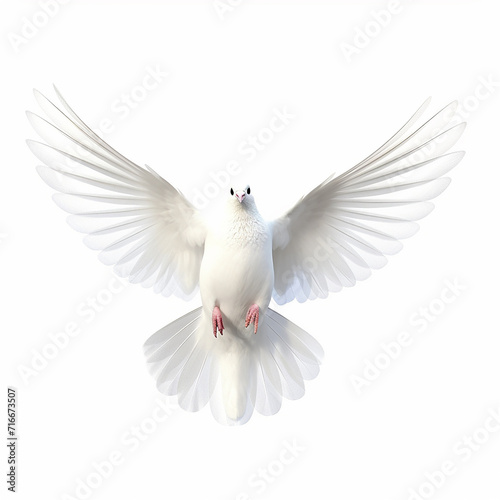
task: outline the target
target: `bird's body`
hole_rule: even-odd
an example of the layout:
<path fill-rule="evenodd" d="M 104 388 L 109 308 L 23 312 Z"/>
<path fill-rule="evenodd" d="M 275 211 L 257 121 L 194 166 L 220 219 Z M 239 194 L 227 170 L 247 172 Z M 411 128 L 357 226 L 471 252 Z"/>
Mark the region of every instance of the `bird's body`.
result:
<path fill-rule="evenodd" d="M 206 337 L 208 331 L 213 331 L 218 340 L 207 345 L 207 349 L 214 358 L 218 367 L 220 380 L 220 404 L 225 412 L 213 407 L 215 417 L 226 423 L 243 422 L 250 417 L 254 406 L 257 389 L 257 382 L 250 379 L 261 369 L 262 350 L 267 350 L 268 335 L 267 314 L 272 295 L 274 278 L 272 254 L 272 229 L 259 213 L 252 196 L 246 195 L 244 203 L 237 201 L 235 197 L 230 198 L 208 227 L 200 273 L 200 292 L 202 303 L 199 331 L 201 337 Z M 256 305 L 260 320 L 258 328 L 248 328 L 247 319 L 248 311 Z M 213 312 L 216 307 L 221 311 L 223 330 L 213 326 Z M 273 391 L 271 384 L 267 391 Z M 260 392 L 266 391 L 260 387 Z"/>
<path fill-rule="evenodd" d="M 450 180 L 442 176 L 461 161 L 463 152 L 445 153 L 459 139 L 465 124 L 451 125 L 457 105 L 451 103 L 418 128 L 413 127 L 430 101 L 426 102 L 392 138 L 366 159 L 337 177 L 330 177 L 306 195 L 282 217 L 268 222 L 259 214 L 249 186 L 231 191 L 222 212 L 206 222 L 193 205 L 176 189 L 149 167 L 139 167 L 109 146 L 81 120 L 58 93 L 64 112 L 38 93 L 34 93 L 50 121 L 28 112 L 31 123 L 46 143 L 29 141 L 30 148 L 45 164 L 37 170 L 46 183 L 60 192 L 53 196 L 57 204 L 71 214 L 67 221 L 76 229 L 87 234 L 84 240 L 89 247 L 100 250 L 99 258 L 121 276 L 167 296 L 173 294 L 189 299 L 199 289 L 203 305 L 160 329 L 145 342 L 144 351 L 159 391 L 176 397 L 181 408 L 196 412 L 209 403 L 216 420 L 230 425 L 246 423 L 255 409 L 266 416 L 278 412 L 283 398 L 298 399 L 305 393 L 304 382 L 317 376 L 323 349 L 310 334 L 268 307 L 272 297 L 279 304 L 318 298 L 367 278 L 372 270 L 384 266 L 387 256 L 401 249 L 400 239 L 413 235 L 419 226 L 415 223 L 434 208 L 429 201 L 446 189 Z"/>
<path fill-rule="evenodd" d="M 219 217 L 215 218 L 214 223 L 208 230 L 200 272 L 200 292 L 204 310 L 211 314 L 215 306 L 219 306 L 225 320 L 224 324 L 226 328 L 230 326 L 238 331 L 244 329 L 246 314 L 251 305 L 257 304 L 263 314 L 267 309 L 271 299 L 274 281 L 272 254 L 272 233 L 269 226 L 259 213 L 254 202 L 247 197 L 243 204 L 233 198 L 229 199 Z"/>

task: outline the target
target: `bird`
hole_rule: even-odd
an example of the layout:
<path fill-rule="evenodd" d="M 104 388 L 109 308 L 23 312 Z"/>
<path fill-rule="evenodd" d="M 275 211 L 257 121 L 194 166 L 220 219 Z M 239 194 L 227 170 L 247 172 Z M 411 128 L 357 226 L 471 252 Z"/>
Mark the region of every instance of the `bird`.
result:
<path fill-rule="evenodd" d="M 177 189 L 148 166 L 139 166 L 114 149 L 85 124 L 56 89 L 57 105 L 35 89 L 34 96 L 46 117 L 27 111 L 28 119 L 41 140 L 27 140 L 28 146 L 41 162 L 36 171 L 55 192 L 52 200 L 69 215 L 68 225 L 85 234 L 84 241 L 118 275 L 168 297 L 172 295 L 190 300 L 199 292 L 202 305 L 158 330 L 144 342 L 144 355 L 158 391 L 175 398 L 182 409 L 195 412 L 209 405 L 215 420 L 224 425 L 242 425 L 249 421 L 255 411 L 263 415 L 275 415 L 281 408 L 283 399 L 296 400 L 305 394 L 305 382 L 317 377 L 324 354 L 321 344 L 309 333 L 270 307 L 271 299 L 278 305 L 322 298 L 365 279 L 387 263 L 387 257 L 403 248 L 400 240 L 413 235 L 419 228 L 417 221 L 433 211 L 432 200 L 446 189 L 451 179 L 444 176 L 463 159 L 464 151 L 449 151 L 466 128 L 458 116 L 456 100 L 426 119 L 420 119 L 430 104 L 429 97 L 389 140 L 358 164 L 338 175 L 333 174 L 304 196 L 281 217 L 266 220 L 259 211 L 250 184 L 230 186 L 216 215 L 207 217 Z"/>

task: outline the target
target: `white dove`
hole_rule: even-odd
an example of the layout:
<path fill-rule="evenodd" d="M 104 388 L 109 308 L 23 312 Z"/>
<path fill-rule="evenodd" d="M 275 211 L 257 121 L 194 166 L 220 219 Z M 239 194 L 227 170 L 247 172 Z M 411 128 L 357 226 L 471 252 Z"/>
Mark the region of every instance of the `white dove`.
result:
<path fill-rule="evenodd" d="M 304 197 L 282 217 L 269 223 L 259 214 L 250 187 L 231 187 L 223 212 L 209 225 L 194 206 L 177 190 L 150 168 L 136 165 L 109 146 L 78 117 L 56 90 L 64 112 L 35 90 L 35 97 L 50 121 L 28 112 L 30 122 L 46 144 L 28 140 L 29 148 L 46 165 L 37 167 L 42 179 L 55 190 L 54 201 L 70 214 L 68 221 L 72 227 L 87 234 L 83 242 L 99 252 L 100 261 L 113 266 L 116 273 L 166 296 L 192 297 L 199 286 L 203 305 L 161 329 L 145 342 L 145 353 L 160 392 L 176 397 L 181 408 L 197 412 L 209 402 L 216 420 L 226 424 L 242 424 L 248 421 L 255 409 L 266 416 L 277 413 L 283 398 L 298 399 L 304 394 L 304 381 L 317 376 L 323 348 L 308 333 L 268 307 L 272 297 L 278 304 L 317 298 L 355 284 L 386 263 L 385 255 L 397 252 L 402 247 L 398 239 L 413 235 L 419 227 L 414 221 L 426 216 L 434 206 L 428 202 L 448 187 L 449 179 L 442 176 L 459 163 L 464 152 L 446 153 L 462 134 L 466 123 L 453 124 L 457 103 L 448 105 L 418 128 L 416 123 L 430 102 L 429 98 L 391 139 L 360 163 L 337 177 L 330 177 Z"/>

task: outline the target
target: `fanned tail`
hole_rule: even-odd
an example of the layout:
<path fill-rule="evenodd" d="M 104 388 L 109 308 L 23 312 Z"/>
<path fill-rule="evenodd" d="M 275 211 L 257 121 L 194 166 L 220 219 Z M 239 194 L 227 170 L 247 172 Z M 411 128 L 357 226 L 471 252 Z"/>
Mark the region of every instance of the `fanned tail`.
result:
<path fill-rule="evenodd" d="M 211 332 L 211 320 L 200 307 L 164 327 L 149 338 L 144 345 L 144 351 L 160 392 L 172 396 L 176 395 L 180 406 L 187 411 L 198 411 L 210 401 L 211 411 L 218 422 L 229 425 L 240 425 L 246 423 L 253 413 L 254 408 L 263 415 L 271 415 L 277 413 L 281 407 L 283 397 L 294 400 L 303 396 L 305 391 L 304 380 L 310 380 L 317 376 L 323 351 L 319 343 L 305 331 L 275 311 L 268 309 L 260 322 L 258 332 L 255 336 L 251 330 L 239 329 L 229 326 L 224 330 L 224 335 L 214 338 Z"/>

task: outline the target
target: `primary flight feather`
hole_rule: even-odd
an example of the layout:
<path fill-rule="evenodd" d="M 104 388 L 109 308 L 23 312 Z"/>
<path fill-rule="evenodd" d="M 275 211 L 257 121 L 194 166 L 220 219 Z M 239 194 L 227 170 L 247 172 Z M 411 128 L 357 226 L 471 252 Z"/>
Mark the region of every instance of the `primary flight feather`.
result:
<path fill-rule="evenodd" d="M 259 214 L 250 186 L 232 186 L 219 216 L 208 220 L 175 188 L 150 168 L 136 165 L 108 145 L 81 120 L 56 90 L 60 108 L 35 90 L 35 96 L 47 119 L 28 112 L 29 120 L 44 142 L 27 141 L 32 151 L 45 164 L 37 169 L 43 180 L 57 191 L 53 200 L 70 215 L 67 221 L 77 230 L 87 234 L 83 242 L 99 252 L 100 261 L 112 266 L 118 275 L 167 296 L 192 297 L 199 288 L 202 306 L 162 328 L 147 340 L 143 348 L 160 392 L 177 397 L 180 407 L 195 412 L 209 403 L 216 420 L 229 425 L 246 423 L 255 409 L 266 416 L 279 411 L 283 397 L 294 400 L 304 395 L 304 381 L 316 377 L 323 350 L 317 341 L 302 329 L 268 307 L 272 297 L 278 304 L 324 297 L 369 276 L 370 272 L 386 264 L 386 256 L 401 249 L 400 239 L 413 235 L 418 228 L 416 221 L 433 210 L 430 201 L 448 187 L 449 179 L 443 176 L 462 159 L 464 152 L 448 152 L 464 130 L 465 123 L 453 124 L 457 103 L 451 103 L 420 126 L 416 124 L 429 103 L 429 98 L 391 139 L 362 162 L 338 176 L 329 178 L 305 196 L 282 217 L 269 222 Z"/>

